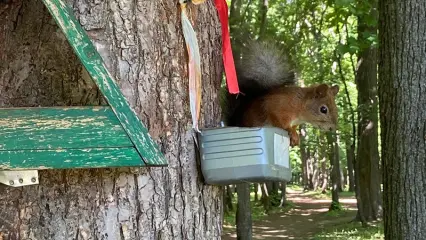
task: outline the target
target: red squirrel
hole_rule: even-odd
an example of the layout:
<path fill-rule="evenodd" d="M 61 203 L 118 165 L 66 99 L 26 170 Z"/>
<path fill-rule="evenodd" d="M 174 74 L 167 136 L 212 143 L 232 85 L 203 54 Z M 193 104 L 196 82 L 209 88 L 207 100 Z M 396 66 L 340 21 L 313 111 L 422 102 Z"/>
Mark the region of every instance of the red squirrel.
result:
<path fill-rule="evenodd" d="M 337 114 L 338 110 L 334 99 L 339 91 L 339 86 L 335 85 L 319 84 L 307 87 L 302 87 L 296 86 L 296 77 L 294 71 L 291 70 L 286 56 L 274 45 L 268 42 L 259 42 L 255 41 L 248 44 L 242 52 L 242 57 L 236 61 L 236 69 L 239 86 L 242 93 L 238 96 L 227 94 L 223 104 L 227 106 L 224 112 L 225 117 L 225 121 L 228 126 L 249 127 L 254 127 L 271 126 L 284 129 L 289 133 L 291 147 L 299 144 L 299 137 L 297 133 L 297 127 L 304 122 L 326 131 L 331 131 L 336 129 L 338 120 Z"/>

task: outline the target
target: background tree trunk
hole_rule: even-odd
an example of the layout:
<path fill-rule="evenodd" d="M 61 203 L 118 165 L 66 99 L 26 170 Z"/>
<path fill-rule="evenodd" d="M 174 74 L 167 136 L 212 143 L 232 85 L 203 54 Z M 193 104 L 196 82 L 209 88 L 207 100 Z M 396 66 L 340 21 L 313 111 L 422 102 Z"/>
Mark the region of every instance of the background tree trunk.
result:
<path fill-rule="evenodd" d="M 362 46 L 370 46 L 368 47 L 362 47 L 358 55 L 358 68 L 356 72 L 356 80 L 358 91 L 358 145 L 357 158 L 354 171 L 358 171 L 356 185 L 359 185 L 357 194 L 359 194 L 358 199 L 362 200 L 358 204 L 358 215 L 362 221 L 369 221 L 378 219 L 382 213 L 382 206 L 380 185 L 379 172 L 378 135 L 378 112 L 377 89 L 377 48 L 365 40 L 366 33 L 371 35 L 377 33 L 376 25 L 367 24 L 366 18 L 370 18 L 377 15 L 376 8 L 376 0 L 371 0 L 366 3 L 362 3 L 363 6 L 368 3 L 371 10 L 358 17 L 358 39 Z"/>
<path fill-rule="evenodd" d="M 324 195 L 325 194 L 328 187 L 329 181 L 328 183 L 329 177 L 329 171 L 327 167 L 327 160 L 332 158 L 329 157 L 330 151 L 328 144 L 327 133 L 325 132 L 320 132 L 320 140 L 319 142 L 321 147 L 320 148 L 320 161 L 319 161 L 321 165 L 320 171 L 321 181 L 321 191 Z"/>
<path fill-rule="evenodd" d="M 307 134 L 306 129 L 304 125 L 300 125 L 300 156 L 302 164 L 302 182 L 304 190 L 305 191 L 310 190 L 309 178 L 309 174 L 310 172 L 308 168 L 309 151 L 309 149 L 307 145 Z"/>
<path fill-rule="evenodd" d="M 230 186 L 228 186 L 230 185 L 226 186 L 226 203 L 228 210 L 233 211 L 233 205 L 232 201 L 234 196 L 232 190 Z"/>
<path fill-rule="evenodd" d="M 73 170 L 40 170 L 40 185 L 20 188 L 0 187 L 0 238 L 7 239 L 220 239 L 222 226 L 222 190 L 218 187 L 204 185 L 196 161 L 195 149 L 191 134 L 191 118 L 189 110 L 186 52 L 180 24 L 180 12 L 176 1 L 127 0 L 119 1 L 89 1 L 75 0 L 70 2 L 78 18 L 96 45 L 111 72 L 116 78 L 125 96 L 169 160 L 169 166 L 162 168 L 136 168 Z M 105 103 L 93 82 L 85 71 L 63 35 L 40 0 L 26 1 L 16 0 L 7 5 L 1 3 L 0 26 L 0 107 L 94 105 Z M 216 127 L 220 120 L 220 109 L 218 97 L 222 74 L 220 26 L 212 0 L 198 6 L 190 6 L 199 41 L 202 63 L 203 91 L 201 127 Z"/>
<path fill-rule="evenodd" d="M 278 192 L 280 188 L 280 182 L 276 181 L 272 182 L 271 183 L 271 190 L 268 189 L 268 190 L 272 196 L 274 194 L 277 195 L 278 195 Z"/>
<path fill-rule="evenodd" d="M 263 205 L 265 213 L 268 214 L 270 210 L 271 206 L 271 204 L 270 195 L 268 191 L 267 184 L 265 183 L 263 183 L 259 186 L 261 186 L 262 195 L 261 197 L 261 201 Z"/>
<path fill-rule="evenodd" d="M 254 183 L 253 185 L 254 195 L 254 201 L 257 202 L 259 201 L 258 192 L 259 188 L 259 184 L 258 183 Z"/>
<path fill-rule="evenodd" d="M 321 162 L 323 159 L 320 160 L 320 153 L 321 149 L 320 148 L 316 148 L 314 153 L 312 161 L 312 167 L 313 171 L 312 178 L 313 188 L 315 191 L 318 190 L 320 183 L 321 167 L 320 169 Z"/>
<path fill-rule="evenodd" d="M 237 230 L 237 240 L 252 240 L 252 219 L 251 215 L 250 196 L 250 184 L 248 183 L 237 184 L 238 201 L 237 206 L 236 220 Z"/>
<path fill-rule="evenodd" d="M 267 27 L 267 20 L 268 4 L 268 0 L 259 0 L 259 24 L 260 22 L 258 39 L 263 39 L 266 33 Z"/>
<path fill-rule="evenodd" d="M 344 184 L 343 174 L 342 172 L 340 160 L 340 137 L 336 132 L 332 133 L 336 135 L 333 136 L 334 141 L 333 148 L 334 146 L 333 155 L 333 161 L 334 159 L 333 165 L 333 170 L 337 171 L 334 174 L 337 179 L 336 178 L 337 187 L 337 191 L 339 192 L 343 192 Z M 336 168 L 335 170 L 334 168 L 335 166 Z"/>
<path fill-rule="evenodd" d="M 340 166 L 339 157 L 338 153 L 339 147 L 337 143 L 337 139 L 335 135 L 335 133 L 328 132 L 327 134 L 328 150 L 329 154 L 328 155 L 329 160 L 330 158 L 331 173 L 332 197 L 332 201 L 331 205 L 329 209 L 332 210 L 337 210 L 339 206 L 339 197 L 338 192 L 339 194 L 340 178 Z"/>
<path fill-rule="evenodd" d="M 346 187 L 346 180 L 345 175 L 341 166 L 339 170 L 340 174 L 340 187 L 339 192 L 343 192 L 343 191 Z"/>
<path fill-rule="evenodd" d="M 426 47 L 425 43 L 426 35 L 426 6 L 423 1 L 417 0 L 388 1 L 380 0 L 379 5 L 380 58 L 379 67 L 379 90 L 382 150 L 382 159 L 384 175 L 384 231 L 386 239 L 402 239 L 417 240 L 426 239 L 426 183 L 426 126 L 425 122 L 426 116 Z"/>
<path fill-rule="evenodd" d="M 348 175 L 349 187 L 348 191 L 350 192 L 354 192 L 355 190 L 354 170 L 354 168 L 355 152 L 354 147 L 350 138 L 347 138 L 346 141 L 346 149 L 347 161 Z"/>
<path fill-rule="evenodd" d="M 279 207 L 283 207 L 287 206 L 286 190 L 287 182 L 281 182 L 281 198 Z"/>
<path fill-rule="evenodd" d="M 241 41 L 245 39 L 244 38 L 243 35 L 248 33 L 243 33 L 240 28 L 241 28 L 241 24 L 243 24 L 243 20 L 244 16 L 241 16 L 242 6 L 244 0 L 231 0 L 231 3 L 229 9 L 229 26 L 231 37 L 232 50 L 234 59 L 238 59 L 240 56 L 241 49 L 240 49 L 242 45 Z"/>

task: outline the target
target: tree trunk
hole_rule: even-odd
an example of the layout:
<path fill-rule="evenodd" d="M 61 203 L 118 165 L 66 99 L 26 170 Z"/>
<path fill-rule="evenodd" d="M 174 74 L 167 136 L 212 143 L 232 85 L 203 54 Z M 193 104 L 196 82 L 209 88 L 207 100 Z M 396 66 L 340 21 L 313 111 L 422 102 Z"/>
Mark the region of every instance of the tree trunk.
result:
<path fill-rule="evenodd" d="M 230 186 L 226 186 L 226 202 L 228 210 L 233 211 L 233 205 L 232 201 L 234 196 L 233 197 L 232 188 L 231 190 Z"/>
<path fill-rule="evenodd" d="M 237 208 L 236 220 L 237 226 L 237 240 L 252 240 L 252 219 L 251 215 L 250 196 L 250 184 L 248 183 L 237 184 L 238 201 Z"/>
<path fill-rule="evenodd" d="M 319 147 L 315 149 L 315 150 L 312 161 L 313 171 L 312 179 L 313 185 L 315 191 L 318 190 L 318 189 L 320 185 L 320 181 L 321 169 L 320 164 L 322 164 L 321 161 L 323 160 L 320 156 L 321 147 Z"/>
<path fill-rule="evenodd" d="M 313 190 L 314 188 L 314 167 L 314 163 L 316 162 L 316 158 L 315 151 L 311 151 L 311 150 L 308 146 L 306 149 L 308 158 L 307 159 L 307 166 L 308 184 L 308 190 Z"/>
<path fill-rule="evenodd" d="M 340 136 L 335 132 L 334 131 L 335 136 L 333 136 L 334 142 L 333 146 L 334 148 L 333 152 L 334 156 L 333 157 L 334 163 L 333 168 L 335 165 L 336 169 L 335 170 L 336 172 L 334 173 L 337 179 L 336 180 L 337 185 L 338 189 L 337 190 L 338 192 L 342 192 L 343 191 L 344 183 L 343 175 L 340 162 Z"/>
<path fill-rule="evenodd" d="M 257 202 L 259 201 L 258 192 L 259 188 L 259 184 L 258 183 L 254 183 L 254 201 Z"/>
<path fill-rule="evenodd" d="M 344 188 L 345 190 L 346 184 L 346 180 L 345 175 L 341 166 L 339 170 L 340 174 L 340 187 L 339 192 L 343 192 Z"/>
<path fill-rule="evenodd" d="M 348 186 L 348 173 L 347 166 L 344 170 L 342 167 L 342 173 L 344 180 L 344 182 L 343 183 L 345 189 L 347 184 Z"/>
<path fill-rule="evenodd" d="M 259 0 L 259 24 L 260 22 L 258 39 L 262 39 L 265 37 L 267 26 L 267 20 L 268 4 L 268 0 Z"/>
<path fill-rule="evenodd" d="M 327 166 L 327 159 L 331 159 L 329 155 L 330 150 L 328 147 L 327 138 L 327 134 L 324 132 L 320 132 L 320 139 L 319 143 L 321 147 L 320 148 L 320 157 L 321 169 L 320 167 L 321 175 L 321 191 L 324 195 L 325 194 L 328 187 L 328 183 L 329 177 Z"/>
<path fill-rule="evenodd" d="M 358 206 L 358 216 L 364 221 L 369 221 L 378 219 L 382 213 L 382 206 L 379 173 L 378 133 L 378 112 L 377 89 L 377 49 L 364 39 L 365 33 L 376 34 L 377 30 L 376 26 L 367 25 L 366 17 L 370 18 L 377 15 L 376 8 L 374 7 L 364 15 L 359 16 L 358 35 L 361 46 L 370 46 L 361 49 L 358 55 L 358 68 L 356 74 L 356 80 L 358 91 L 358 143 L 357 158 L 354 171 L 358 171 L 356 182 L 359 192 L 357 192 L 359 201 Z M 371 6 L 376 6 L 376 0 L 369 0 Z"/>
<path fill-rule="evenodd" d="M 222 192 L 222 196 L 223 202 L 222 200 L 223 207 L 223 211 L 224 215 L 228 215 L 229 213 L 229 209 L 227 203 L 227 188 L 225 187 L 223 187 Z"/>
<path fill-rule="evenodd" d="M 349 192 L 354 192 L 355 190 L 354 170 L 355 151 L 355 147 L 353 146 L 352 141 L 348 138 L 346 141 L 346 148 L 347 162 L 348 174 L 349 188 Z"/>
<path fill-rule="evenodd" d="M 244 16 L 241 16 L 242 5 L 244 0 L 231 0 L 231 2 L 229 10 L 229 27 L 231 36 L 231 40 L 233 56 L 236 60 L 240 57 L 241 49 L 241 41 L 244 40 L 244 37 L 241 37 L 245 34 L 243 30 L 241 30 L 241 26 L 243 19 Z"/>
<path fill-rule="evenodd" d="M 169 167 L 143 168 L 53 170 L 40 171 L 40 185 L 18 188 L 0 187 L 0 239 L 221 239 L 222 219 L 221 188 L 203 184 L 196 160 L 196 152 L 192 136 L 188 94 L 187 57 L 180 22 L 180 12 L 175 1 L 89 1 L 71 0 L 70 5 L 93 41 L 131 106 L 139 116 L 168 159 Z M 92 105 L 105 104 L 96 87 L 82 66 L 41 1 L 29 1 L 15 0 L 7 5 L 0 3 L 0 107 Z M 199 41 L 202 62 L 203 94 L 200 127 L 215 127 L 220 121 L 220 109 L 218 97 L 222 74 L 220 25 L 212 0 L 198 6 L 191 6 L 195 27 Z"/>
<path fill-rule="evenodd" d="M 263 183 L 259 186 L 261 186 L 262 195 L 261 197 L 261 201 L 264 207 L 264 210 L 266 214 L 268 214 L 271 207 L 270 195 L 269 194 L 267 186 L 265 183 Z"/>
<path fill-rule="evenodd" d="M 405 240 L 421 240 L 426 239 L 426 172 L 426 127 L 425 123 L 426 115 L 426 51 L 425 47 L 426 31 L 426 6 L 424 1 L 416 0 L 386 1 L 380 0 L 379 27 L 380 36 L 379 89 L 382 154 L 384 193 L 384 231 L 386 239 Z"/>
<path fill-rule="evenodd" d="M 300 127 L 300 154 L 302 165 L 302 183 L 305 191 L 310 189 L 309 184 L 309 175 L 308 164 L 309 152 L 307 144 L 307 136 L 306 129 L 304 125 L 303 125 L 301 126 Z"/>
<path fill-rule="evenodd" d="M 231 3 L 229 9 L 229 24 L 232 26 L 236 25 L 236 23 L 240 21 L 241 13 L 241 8 L 243 1 L 244 0 L 231 0 Z M 232 27 L 231 30 L 233 30 Z"/>
<path fill-rule="evenodd" d="M 278 195 L 278 194 L 280 187 L 280 182 L 275 181 L 273 182 L 272 183 L 272 188 L 270 192 L 272 194 Z"/>
<path fill-rule="evenodd" d="M 330 132 L 328 134 L 327 132 L 327 137 L 329 156 L 331 168 L 332 199 L 332 204 L 331 202 L 330 210 L 334 210 L 338 209 L 339 201 L 339 197 L 338 192 L 339 194 L 340 178 L 340 165 L 338 152 L 339 148 L 337 143 L 337 139 L 334 132 L 334 134 Z"/>
<path fill-rule="evenodd" d="M 283 207 L 287 206 L 286 191 L 286 187 L 287 183 L 285 182 L 281 182 L 281 198 L 279 207 Z"/>

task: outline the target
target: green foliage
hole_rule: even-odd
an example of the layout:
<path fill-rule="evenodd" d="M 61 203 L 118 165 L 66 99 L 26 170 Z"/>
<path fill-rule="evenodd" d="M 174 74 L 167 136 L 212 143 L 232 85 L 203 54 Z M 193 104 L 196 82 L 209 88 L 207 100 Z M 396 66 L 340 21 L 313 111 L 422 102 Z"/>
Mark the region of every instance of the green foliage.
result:
<path fill-rule="evenodd" d="M 363 227 L 360 223 L 348 223 L 350 224 L 345 224 L 331 228 L 332 229 L 327 229 L 319 234 L 318 234 L 312 239 L 316 240 L 320 240 L 325 239 L 330 240 L 335 239 L 358 240 L 373 240 L 384 239 L 384 233 L 383 224 L 379 223 L 375 225 L 371 225 L 367 227 Z"/>
<path fill-rule="evenodd" d="M 246 0 L 232 1 L 228 0 L 230 7 L 230 26 L 232 42 L 236 58 L 238 58 L 239 48 L 246 40 L 259 38 L 260 28 L 266 29 L 262 38 L 274 40 L 282 49 L 287 51 L 299 79 L 299 84 L 305 86 L 319 83 L 338 84 L 341 88 L 335 100 L 338 106 L 339 122 L 338 130 L 339 154 L 342 169 L 347 168 L 346 154 L 347 144 L 351 144 L 356 139 L 356 133 L 357 109 L 364 107 L 357 105 L 358 94 L 355 79 L 357 64 L 357 54 L 364 49 L 378 44 L 377 32 L 371 31 L 377 24 L 376 9 L 367 1 L 345 0 L 329 0 L 325 1 L 315 0 L 268 0 L 266 25 L 262 26 L 261 16 L 264 9 L 262 5 L 263 1 L 256 1 Z M 324 154 L 325 144 L 324 133 L 308 125 L 305 129 L 307 134 L 305 143 L 310 155 L 318 159 L 318 164 L 325 163 L 325 167 L 329 169 L 329 161 Z M 290 148 L 290 156 L 293 176 L 300 176 L 302 172 L 300 151 L 299 147 Z M 330 198 L 330 192 L 325 194 L 314 193 L 313 197 L 322 198 Z M 360 30 L 358 24 L 359 20 L 366 29 Z M 353 193 L 342 192 L 339 196 L 353 195 Z"/>
<path fill-rule="evenodd" d="M 278 206 L 280 205 L 280 201 L 281 199 L 280 194 L 276 193 L 272 193 L 268 196 L 270 197 L 271 205 L 274 206 Z"/>
<path fill-rule="evenodd" d="M 334 200 L 331 204 L 331 205 L 328 212 L 326 213 L 330 216 L 340 216 L 344 210 L 340 203 L 338 202 L 334 202 Z"/>
<path fill-rule="evenodd" d="M 296 175 L 301 173 L 302 171 L 302 161 L 300 157 L 300 151 L 299 147 L 292 147 L 294 148 L 290 148 L 289 156 L 290 158 L 292 169 L 292 173 Z"/>

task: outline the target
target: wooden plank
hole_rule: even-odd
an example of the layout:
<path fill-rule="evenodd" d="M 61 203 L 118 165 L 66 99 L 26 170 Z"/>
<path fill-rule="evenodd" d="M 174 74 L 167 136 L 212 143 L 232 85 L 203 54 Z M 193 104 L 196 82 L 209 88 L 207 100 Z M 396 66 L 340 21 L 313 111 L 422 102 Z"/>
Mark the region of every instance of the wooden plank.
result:
<path fill-rule="evenodd" d="M 60 169 L 83 168 L 96 168 L 117 167 L 144 166 L 144 163 L 141 159 L 135 148 L 131 147 L 132 148 L 103 148 L 81 149 L 46 150 L 28 150 L 6 151 L 0 151 L 0 170 L 12 170 L 35 169 Z"/>
<path fill-rule="evenodd" d="M 58 108 L 24 108 L 0 109 L 0 150 L 50 149 L 78 148 L 105 147 L 133 147 L 133 145 L 110 107 L 74 107 Z"/>
<path fill-rule="evenodd" d="M 89 38 L 75 17 L 72 10 L 64 0 L 42 0 L 65 35 L 67 39 L 86 69 L 105 97 L 108 103 L 112 108 L 140 155 L 148 165 L 166 165 L 167 161 L 157 145 L 150 136 L 147 129 L 139 119 L 122 94 L 118 86 L 107 69 L 102 59 Z"/>

